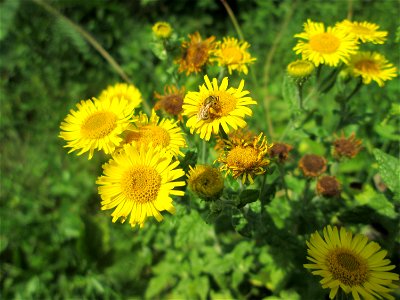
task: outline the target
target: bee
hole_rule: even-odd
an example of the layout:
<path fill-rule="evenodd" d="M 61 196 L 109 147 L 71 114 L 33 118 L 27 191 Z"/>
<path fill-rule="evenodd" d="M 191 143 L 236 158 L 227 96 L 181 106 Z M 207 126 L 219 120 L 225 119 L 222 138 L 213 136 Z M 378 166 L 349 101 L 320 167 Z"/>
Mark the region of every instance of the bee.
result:
<path fill-rule="evenodd" d="M 215 109 L 218 104 L 219 98 L 219 97 L 211 95 L 205 99 L 197 115 L 197 117 L 198 121 L 203 120 L 208 120 L 210 117 L 210 110 L 211 108 Z"/>

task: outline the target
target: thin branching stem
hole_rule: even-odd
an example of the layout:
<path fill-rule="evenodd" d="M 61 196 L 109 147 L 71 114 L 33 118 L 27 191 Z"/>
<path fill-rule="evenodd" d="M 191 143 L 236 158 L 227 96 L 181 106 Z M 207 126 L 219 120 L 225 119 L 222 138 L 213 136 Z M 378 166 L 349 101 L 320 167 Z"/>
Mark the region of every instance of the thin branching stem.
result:
<path fill-rule="evenodd" d="M 241 40 L 244 40 L 244 36 L 237 20 L 235 16 L 235 15 L 230 7 L 226 1 L 227 0 L 220 0 L 222 4 L 223 4 L 225 8 L 238 35 Z"/>
<path fill-rule="evenodd" d="M 78 32 L 91 46 L 97 50 L 102 57 L 107 61 L 118 75 L 125 81 L 130 84 L 133 83 L 123 70 L 122 68 L 110 54 L 101 45 L 92 35 L 77 24 L 62 14 L 57 10 L 46 2 L 42 0 L 31 0 L 36 4 L 44 9 L 55 17 L 61 19 L 71 26 L 74 30 Z M 148 103 L 144 99 L 142 103 L 144 109 L 147 113 L 151 113 L 151 109 Z"/>

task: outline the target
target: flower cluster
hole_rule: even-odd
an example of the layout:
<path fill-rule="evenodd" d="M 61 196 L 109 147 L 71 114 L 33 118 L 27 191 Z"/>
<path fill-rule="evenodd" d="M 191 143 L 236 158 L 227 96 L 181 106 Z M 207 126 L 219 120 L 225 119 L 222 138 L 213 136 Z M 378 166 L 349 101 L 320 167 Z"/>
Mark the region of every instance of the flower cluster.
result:
<path fill-rule="evenodd" d="M 112 214 L 114 222 L 120 219 L 123 223 L 130 214 L 130 223 L 133 227 L 138 223 L 142 228 L 147 217 L 154 216 L 159 222 L 162 218 L 160 211 L 166 210 L 173 213 L 174 209 L 170 195 L 183 195 L 183 192 L 174 188 L 185 185 L 185 181 L 176 181 L 185 174 L 182 169 L 177 168 L 179 163 L 175 157 L 184 154 L 180 151 L 186 144 L 182 130 L 178 127 L 177 122 L 171 119 L 161 119 L 153 111 L 150 117 L 142 112 L 136 113 L 135 110 L 142 101 L 141 93 L 134 85 L 116 84 L 103 91 L 98 99 L 83 101 L 77 104 L 77 110 L 71 110 L 61 125 L 60 137 L 68 142 L 65 147 L 71 148 L 70 152 L 78 150 L 78 156 L 88 151 L 90 160 L 96 150 L 112 156 L 107 163 L 103 165 L 103 174 L 97 181 L 101 198 L 102 209 L 116 208 Z"/>
<path fill-rule="evenodd" d="M 297 54 L 301 54 L 303 60 L 312 62 L 315 66 L 326 65 L 333 67 L 339 67 L 340 62 L 345 64 L 344 72 L 354 77 L 361 77 L 364 84 L 368 84 L 374 81 L 381 87 L 383 86 L 385 81 L 393 79 L 397 76 L 397 69 L 381 54 L 377 52 L 360 51 L 360 43 L 384 44 L 388 32 L 378 30 L 379 26 L 375 24 L 366 22 L 360 22 L 345 20 L 336 24 L 335 26 L 326 28 L 323 23 L 315 22 L 308 20 L 304 25 L 304 32 L 295 35 L 295 37 L 300 39 L 293 49 Z M 292 67 L 288 68 L 288 72 L 296 74 L 300 71 L 294 71 Z"/>
<path fill-rule="evenodd" d="M 246 74 L 248 73 L 248 65 L 252 63 L 256 60 L 247 50 L 251 45 L 245 41 L 238 41 L 236 38 L 230 37 L 223 38 L 223 41 L 215 41 L 216 37 L 212 36 L 204 40 L 203 40 L 199 32 L 189 35 L 189 41 L 184 41 L 181 46 L 182 52 L 181 56 L 176 61 L 179 65 L 179 72 L 184 72 L 188 75 L 192 73 L 199 73 L 207 65 L 216 62 L 221 67 L 227 67 L 230 75 L 234 70 L 238 72 Z"/>

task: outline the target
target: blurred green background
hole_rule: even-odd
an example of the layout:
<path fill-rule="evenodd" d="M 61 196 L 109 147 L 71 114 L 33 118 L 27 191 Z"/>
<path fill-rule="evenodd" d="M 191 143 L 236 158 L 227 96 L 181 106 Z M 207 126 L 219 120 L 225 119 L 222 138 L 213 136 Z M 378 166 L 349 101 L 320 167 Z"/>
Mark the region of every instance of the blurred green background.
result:
<path fill-rule="evenodd" d="M 92 160 L 67 154 L 62 140 L 58 138 L 60 122 L 79 100 L 97 96 L 103 88 L 121 80 L 109 64 L 68 24 L 50 14 L 40 6 L 29 0 L 4 0 L 0 2 L 1 104 L 1 190 L 0 275 L 2 299 L 208 299 L 258 299 L 324 299 L 324 293 L 314 277 L 300 267 L 305 261 L 306 249 L 297 249 L 297 255 L 304 260 L 298 265 L 285 264 L 285 252 L 265 245 L 258 247 L 256 241 L 242 237 L 226 224 L 214 226 L 205 223 L 202 216 L 188 198 L 178 200 L 176 216 L 167 216 L 164 223 L 148 222 L 143 230 L 132 230 L 128 224 L 111 224 L 110 212 L 100 212 L 100 202 L 95 181 L 100 174 L 104 156 Z M 398 29 L 399 1 L 304 1 L 236 0 L 228 1 L 240 23 L 246 40 L 251 44 L 250 53 L 258 58 L 246 80 L 246 87 L 260 103 L 250 124 L 254 128 L 268 132 L 262 104 L 267 97 L 276 138 L 284 129 L 290 116 L 290 105 L 283 100 L 281 89 L 286 65 L 297 58 L 292 50 L 296 42 L 292 35 L 302 32 L 302 24 L 309 18 L 332 26 L 351 14 L 354 20 L 375 22 L 390 33 L 387 44 L 380 46 L 370 44 L 370 48 L 381 52 L 397 66 L 399 61 L 398 44 L 395 40 Z M 237 36 L 223 4 L 216 0 L 132 0 L 128 1 L 78 0 L 53 0 L 48 3 L 92 34 L 117 61 L 150 103 L 154 104 L 153 91 L 161 92 L 169 77 L 165 66 L 153 55 L 151 26 L 158 21 L 169 21 L 180 37 L 198 31 L 205 37 L 213 35 L 220 39 L 226 35 Z M 396 137 L 388 136 L 388 129 L 376 129 L 376 125 L 384 119 L 392 104 L 398 100 L 399 88 L 396 79 L 381 89 L 374 83 L 361 91 L 354 103 L 371 114 L 368 122 L 357 128 L 367 150 L 384 147 L 386 152 L 397 155 Z M 367 151 L 349 170 L 363 170 L 357 180 L 362 182 L 372 174 L 372 154 Z M 308 144 L 296 134 L 287 136 L 296 147 L 319 149 L 316 142 Z M 276 215 L 278 225 L 285 211 L 284 203 L 277 203 L 271 209 Z M 283 239 L 276 242 L 284 249 L 292 247 Z M 310 127 L 310 131 L 317 135 L 324 129 Z"/>

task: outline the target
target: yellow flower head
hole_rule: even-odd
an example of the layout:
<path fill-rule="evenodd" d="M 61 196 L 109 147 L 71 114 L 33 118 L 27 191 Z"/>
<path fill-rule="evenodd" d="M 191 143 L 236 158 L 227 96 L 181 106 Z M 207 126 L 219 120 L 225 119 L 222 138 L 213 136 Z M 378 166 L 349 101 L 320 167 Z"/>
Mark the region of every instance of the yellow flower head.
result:
<path fill-rule="evenodd" d="M 310 76 L 313 72 L 315 68 L 313 63 L 309 61 L 303 60 L 297 60 L 295 61 L 290 63 L 287 67 L 287 72 L 291 77 L 296 78 L 306 78 Z"/>
<path fill-rule="evenodd" d="M 120 99 L 126 99 L 128 102 L 131 107 L 132 105 L 132 109 L 136 108 L 141 104 L 142 100 L 142 96 L 139 90 L 135 86 L 131 84 L 122 83 L 118 83 L 112 86 L 109 86 L 104 90 L 101 93 L 98 100 L 111 99 L 115 98 Z"/>
<path fill-rule="evenodd" d="M 237 70 L 239 73 L 242 72 L 247 75 L 248 69 L 247 65 L 252 63 L 257 59 L 252 57 L 247 50 L 251 45 L 245 41 L 239 41 L 235 38 L 229 37 L 224 37 L 222 43 L 218 41 L 216 49 L 213 53 L 215 57 L 210 60 L 213 61 L 217 61 L 219 66 L 227 66 L 230 75 L 233 70 Z"/>
<path fill-rule="evenodd" d="M 355 53 L 358 50 L 357 41 L 355 37 L 342 31 L 335 27 L 328 27 L 325 32 L 325 27 L 323 23 L 316 23 L 309 20 L 304 25 L 304 32 L 294 36 L 301 39 L 293 49 L 298 54 L 302 54 L 303 59 L 311 61 L 317 66 L 321 64 L 326 64 L 330 66 L 337 66 L 341 61 L 346 62 L 351 54 Z"/>
<path fill-rule="evenodd" d="M 241 80 L 238 88 L 228 88 L 228 78 L 224 78 L 219 86 L 216 78 L 210 81 L 207 75 L 204 76 L 205 84 L 201 85 L 199 92 L 188 92 L 184 99 L 183 114 L 189 117 L 186 126 L 190 128 L 191 133 L 195 132 L 200 134 L 201 139 L 209 140 L 212 134 L 218 134 L 221 125 L 225 133 L 229 133 L 229 129 L 228 124 L 235 129 L 246 127 L 246 123 L 243 117 L 252 115 L 252 110 L 246 106 L 256 104 L 256 102 L 251 97 L 247 96 L 250 91 L 243 91 L 244 85 L 244 80 Z"/>
<path fill-rule="evenodd" d="M 201 198 L 207 201 L 212 200 L 218 199 L 221 195 L 224 187 L 224 181 L 223 177 L 221 173 L 218 169 L 208 165 L 196 165 L 193 169 L 190 165 L 190 168 L 187 181 L 189 188 Z"/>
<path fill-rule="evenodd" d="M 378 82 L 376 83 L 382 88 L 387 80 L 391 80 L 397 76 L 397 68 L 393 66 L 393 64 L 389 63 L 386 58 L 382 55 L 376 52 L 358 52 L 358 53 L 350 57 L 348 64 L 348 70 L 351 75 L 355 77 L 361 76 L 364 84 L 369 84 L 373 81 Z"/>
<path fill-rule="evenodd" d="M 179 126 L 177 126 L 176 121 L 169 119 L 160 119 L 153 110 L 150 119 L 145 113 L 140 113 L 138 117 L 134 122 L 134 126 L 130 126 L 126 133 L 125 137 L 124 144 L 135 142 L 138 146 L 152 144 L 153 147 L 158 146 L 170 152 L 175 156 L 179 155 L 183 156 L 183 154 L 180 150 L 181 147 L 186 147 L 186 143 L 183 132 Z"/>
<path fill-rule="evenodd" d="M 234 178 L 242 177 L 242 182 L 245 184 L 247 180 L 251 183 L 254 182 L 253 178 L 257 175 L 265 174 L 266 170 L 265 167 L 269 165 L 270 161 L 266 157 L 267 154 L 272 146 L 267 143 L 266 137 L 261 134 L 253 138 L 252 142 L 239 139 L 226 142 L 226 150 L 221 154 L 217 160 L 223 164 L 220 168 L 221 170 L 226 171 L 226 175 L 231 173 Z"/>
<path fill-rule="evenodd" d="M 355 35 L 358 40 L 364 43 L 369 42 L 376 44 L 382 44 L 385 42 L 388 32 L 386 31 L 378 31 L 379 27 L 378 25 L 364 21 L 362 22 L 345 20 L 336 24 L 336 27 L 345 32 L 351 34 Z"/>
<path fill-rule="evenodd" d="M 173 214 L 175 211 L 170 195 L 184 196 L 184 192 L 179 190 L 174 190 L 177 187 L 186 185 L 184 181 L 175 181 L 185 175 L 184 171 L 177 168 L 179 161 L 173 161 L 173 156 L 167 151 L 158 147 L 151 147 L 147 145 L 142 145 L 138 147 L 132 144 L 124 145 L 123 151 L 114 154 L 112 159 L 107 163 L 103 165 L 103 175 L 99 177 L 96 183 L 99 185 L 98 190 L 101 197 L 101 210 L 116 208 L 111 215 L 113 217 L 112 221 L 116 222 L 120 217 L 123 224 L 130 213 L 130 223 L 133 228 L 138 224 L 143 228 L 145 220 L 149 217 L 153 216 L 160 222 L 163 218 L 160 212 L 166 210 Z"/>
<path fill-rule="evenodd" d="M 155 98 L 159 101 L 155 104 L 154 109 L 157 110 L 162 109 L 166 112 L 171 115 L 177 116 L 180 121 L 182 117 L 181 115 L 183 102 L 185 94 L 185 87 L 178 89 L 176 86 L 172 85 L 164 87 L 164 95 L 158 94 L 156 91 L 154 94 Z"/>
<path fill-rule="evenodd" d="M 392 282 L 399 280 L 399 275 L 388 271 L 392 270 L 396 267 L 390 264 L 390 260 L 385 258 L 388 252 L 384 250 L 375 242 L 369 242 L 366 236 L 358 234 L 353 237 L 352 233 L 342 227 L 339 232 L 337 227 L 326 226 L 323 231 L 323 237 L 317 232 L 311 235 L 310 241 L 307 241 L 308 251 L 307 259 L 313 263 L 303 265 L 308 269 L 313 269 L 312 274 L 322 276 L 321 284 L 323 288 L 327 288 L 331 289 L 329 296 L 330 299 L 334 299 L 340 287 L 346 294 L 351 293 L 355 300 L 360 300 L 360 295 L 366 299 L 382 298 L 395 300 L 390 294 L 397 286 Z"/>
<path fill-rule="evenodd" d="M 93 100 L 82 101 L 76 105 L 78 110 L 71 110 L 59 127 L 61 128 L 60 137 L 67 141 L 67 145 L 63 147 L 71 148 L 69 153 L 80 149 L 79 155 L 89 151 L 89 159 L 91 159 L 95 149 L 102 150 L 107 154 L 113 153 L 116 147 L 118 147 L 122 141 L 121 135 L 130 125 L 133 112 L 132 106 L 128 104 L 127 99 L 111 98 L 107 98 L 100 100 L 93 98 Z"/>
<path fill-rule="evenodd" d="M 215 47 L 215 38 L 213 35 L 205 40 L 203 40 L 200 34 L 197 32 L 189 36 L 190 41 L 183 42 L 181 46 L 182 50 L 182 56 L 176 61 L 180 65 L 178 71 L 181 72 L 186 72 L 186 76 L 192 73 L 197 73 L 201 71 L 203 67 L 209 62 L 210 55 Z"/>
<path fill-rule="evenodd" d="M 165 22 L 158 22 L 153 25 L 152 30 L 155 36 L 159 38 L 163 38 L 165 39 L 170 37 L 172 33 L 172 28 L 169 23 Z"/>

